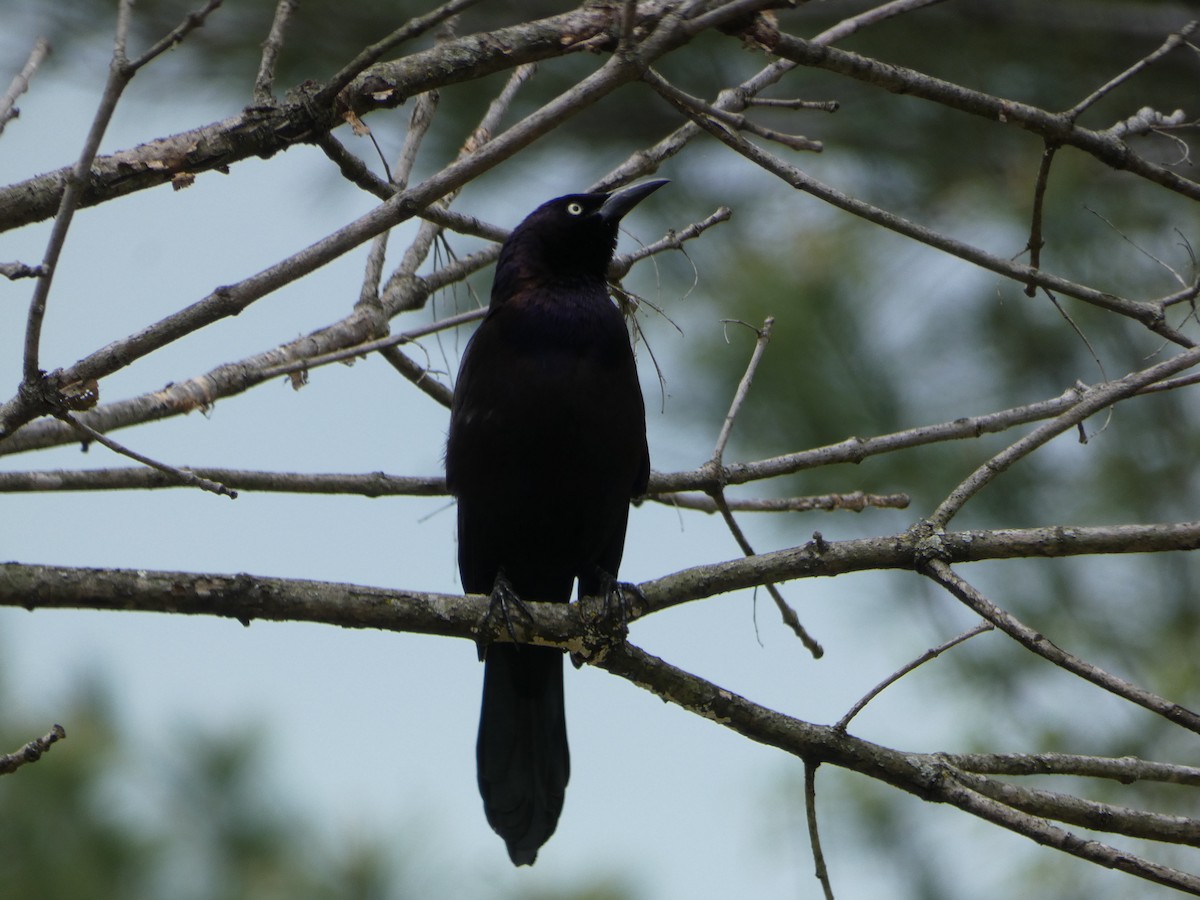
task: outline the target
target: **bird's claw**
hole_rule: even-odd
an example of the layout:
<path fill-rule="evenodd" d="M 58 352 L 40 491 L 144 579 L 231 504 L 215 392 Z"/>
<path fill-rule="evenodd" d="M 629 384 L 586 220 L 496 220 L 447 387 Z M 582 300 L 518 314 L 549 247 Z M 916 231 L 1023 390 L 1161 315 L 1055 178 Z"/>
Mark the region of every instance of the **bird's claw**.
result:
<path fill-rule="evenodd" d="M 610 622 L 623 628 L 627 623 L 645 614 L 648 608 L 648 603 L 644 594 L 638 586 L 632 583 L 619 581 L 609 573 L 597 568 L 596 573 L 600 590 L 599 595 L 602 601 L 600 613 L 592 620 L 597 623 Z"/>
<path fill-rule="evenodd" d="M 649 605 L 642 591 L 635 584 L 619 581 L 613 576 L 598 568 L 594 573 L 597 592 L 588 595 L 581 611 L 585 622 L 592 627 L 584 640 L 584 649 L 573 651 L 569 656 L 576 669 L 584 664 L 603 657 L 611 646 L 623 642 L 628 636 L 627 623 L 646 613 Z"/>
<path fill-rule="evenodd" d="M 484 661 L 487 647 L 491 642 L 490 636 L 494 629 L 495 618 L 502 618 L 506 631 L 514 644 L 519 643 L 513 626 L 510 608 L 517 610 L 529 621 L 534 621 L 531 611 L 515 590 L 503 571 L 497 574 L 489 600 L 488 609 L 479 625 L 480 639 L 476 641 L 479 660 Z"/>

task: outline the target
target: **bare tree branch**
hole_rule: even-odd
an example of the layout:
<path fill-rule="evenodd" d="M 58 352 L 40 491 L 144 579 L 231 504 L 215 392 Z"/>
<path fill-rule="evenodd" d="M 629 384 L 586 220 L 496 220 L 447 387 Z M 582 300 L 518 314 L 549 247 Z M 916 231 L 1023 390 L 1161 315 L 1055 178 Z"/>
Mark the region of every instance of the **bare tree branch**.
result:
<path fill-rule="evenodd" d="M 1033 652 L 1066 670 L 1122 698 L 1139 705 L 1189 730 L 1200 733 L 1200 715 L 1113 675 L 1061 649 L 1046 637 L 997 606 L 953 571 L 947 563 L 938 559 L 931 559 L 922 566 L 922 571 L 983 618 Z"/>
<path fill-rule="evenodd" d="M 132 74 L 202 25 L 221 0 L 206 0 L 136 60 L 127 55 L 133 0 L 121 0 L 107 88 L 76 165 L 0 189 L 0 232 L 55 215 L 42 265 L 0 263 L 0 276 L 37 278 L 26 321 L 20 387 L 0 408 L 0 455 L 94 440 L 145 464 L 140 468 L 0 472 L 0 492 L 153 489 L 191 485 L 229 494 L 242 490 L 367 496 L 443 496 L 445 479 L 383 473 L 310 473 L 176 466 L 140 454 L 106 436 L 112 430 L 198 410 L 276 379 L 299 389 L 319 367 L 376 353 L 435 402 L 452 402 L 444 364 L 424 339 L 479 319 L 482 308 L 414 326 L 400 314 L 425 308 L 447 287 L 481 307 L 472 275 L 494 262 L 507 231 L 481 210 L 449 210 L 461 189 L 624 87 L 618 102 L 667 100 L 686 120 L 629 156 L 591 187 L 602 191 L 652 173 L 704 133 L 720 140 L 713 151 L 759 180 L 754 167 L 839 209 L 1011 280 L 1031 292 L 1074 297 L 1106 313 L 1111 330 L 1087 344 L 1098 364 L 1125 357 L 1120 378 L 1072 386 L 1057 396 L 978 415 L 741 462 L 726 460 L 730 437 L 765 351 L 774 318 L 767 317 L 709 458 L 689 471 L 651 473 L 648 500 L 722 516 L 743 557 L 663 573 L 640 585 L 643 616 L 730 591 L 767 587 L 787 624 L 820 655 L 777 586 L 791 580 L 887 570 L 907 571 L 936 582 L 985 621 L 923 654 L 865 693 L 834 726 L 818 725 L 773 711 L 633 647 L 602 613 L 602 597 L 571 604 L 529 604 L 531 616 L 504 625 L 487 617 L 488 598 L 239 575 L 0 564 L 0 606 L 150 611 L 336 625 L 559 647 L 742 735 L 795 756 L 805 765 L 805 804 L 817 875 L 826 898 L 834 896 L 817 827 L 815 773 L 824 763 L 862 774 L 931 802 L 941 802 L 1059 851 L 1182 891 L 1200 893 L 1200 877 L 1055 826 L 1200 847 L 1200 820 L 1150 809 L 1141 788 L 1091 799 L 1076 781 L 1056 791 L 1013 779 L 1055 774 L 1200 787 L 1200 769 L 1172 762 L 1060 754 L 905 752 L 871 743 L 847 732 L 855 715 L 892 684 L 950 648 L 993 628 L 1061 669 L 1182 729 L 1200 733 L 1200 715 L 1060 647 L 977 590 L 952 567 L 971 561 L 1200 550 L 1200 522 L 1163 522 L 1172 512 L 1146 512 L 1144 524 L 945 530 L 961 509 L 1014 464 L 1095 414 L 1138 396 L 1196 385 L 1195 301 L 1200 283 L 1190 235 L 1176 227 L 1186 265 L 1142 247 L 1124 221 L 1113 229 L 1174 277 L 1168 293 L 1151 282 L 1113 292 L 1089 278 L 1074 281 L 1042 269 L 1050 181 L 1076 149 L 1102 164 L 1178 194 L 1170 203 L 1200 199 L 1200 185 L 1173 166 L 1139 155 L 1135 135 L 1168 136 L 1188 164 L 1187 114 L 1145 105 L 1104 129 L 1082 128 L 1076 120 L 1119 87 L 1135 85 L 1154 67 L 1195 61 L 1196 21 L 1173 34 L 1113 78 L 1106 71 L 1073 107 L 1059 114 L 828 46 L 865 27 L 935 5 L 939 0 L 880 1 L 807 40 L 780 33 L 773 13 L 784 0 L 652 0 L 593 3 L 551 17 L 457 37 L 446 24 L 433 46 L 384 61 L 390 52 L 453 18 L 476 0 L 452 0 L 423 15 L 379 28 L 385 38 L 334 64 L 333 78 L 276 96 L 275 67 L 296 0 L 277 0 L 247 108 L 236 116 L 106 156 L 96 155 L 103 129 Z M 163 183 L 271 154 L 299 143 L 318 145 L 347 180 L 379 201 L 372 210 L 258 272 L 220 287 L 104 347 L 84 346 L 78 362 L 42 373 L 49 290 L 74 211 Z M 1029 216 L 1026 266 L 832 188 L 760 146 L 765 139 L 789 150 L 819 150 L 824 144 L 778 124 L 781 110 L 834 112 L 837 101 L 763 98 L 760 94 L 803 66 L 868 83 L 1037 135 L 1043 148 Z M 729 488 L 902 450 L 1008 431 L 1032 423 L 998 452 L 960 444 L 972 474 L 936 472 L 941 501 L 930 516 L 893 533 L 831 542 L 818 533 L 804 545 L 756 553 L 735 512 L 906 508 L 910 495 L 855 490 L 811 496 L 728 496 Z M 102 381 L 182 339 L 238 313 L 369 241 L 361 280 L 346 289 L 336 320 L 294 340 L 295 330 L 263 339 L 264 350 L 138 396 L 97 405 Z M 678 85 L 650 68 L 710 28 L 780 55 L 743 82 L 696 96 L 682 89 L 690 72 L 671 61 Z M 616 259 L 608 272 L 615 301 L 627 312 L 654 305 L 624 290 L 619 283 L 637 261 L 684 244 L 732 217 L 730 206 Z M 544 70 L 543 79 L 567 74 L 567 88 L 505 129 L 517 106 L 537 62 L 588 53 Z M 363 118 L 411 101 L 408 129 L 392 169 Z M 448 109 L 436 118 L 440 87 L 469 83 L 487 109 L 464 141 Z M 1 130 L 37 66 L 39 46 L 0 103 Z M 0 774 L 22 763 L 63 736 L 57 731 L 0 760 Z M 343 122 L 375 143 L 380 162 L 333 134 Z M 1139 332 L 1143 346 L 1125 346 L 1126 319 L 1184 349 L 1180 352 Z M 494 242 L 464 257 L 450 232 Z M 391 229 L 419 218 L 402 249 Z"/>
<path fill-rule="evenodd" d="M 855 716 L 860 712 L 876 697 L 890 686 L 915 669 L 952 648 L 978 635 L 995 628 L 992 622 L 985 621 L 939 645 L 927 651 L 898 670 L 873 688 L 853 705 L 834 726 L 837 730 L 844 731 Z"/>
<path fill-rule="evenodd" d="M 18 98 L 27 90 L 30 81 L 45 58 L 49 55 L 51 48 L 47 38 L 38 37 L 23 68 L 13 79 L 8 88 L 0 99 L 0 136 L 9 121 L 19 116 L 19 111 L 15 105 Z"/>
<path fill-rule="evenodd" d="M 770 154 L 721 125 L 709 119 L 703 107 L 694 108 L 657 73 L 648 70 L 645 79 L 696 124 L 753 162 L 798 190 L 802 190 L 852 214 L 1019 282 L 1032 283 L 1137 320 L 1153 331 L 1184 347 L 1193 347 L 1194 341 L 1167 324 L 1161 306 L 1144 301 L 1131 300 L 1079 284 L 1034 268 L 995 256 L 975 247 L 944 235 L 834 189 Z"/>
<path fill-rule="evenodd" d="M 286 28 L 298 6 L 299 0 L 277 0 L 273 21 L 267 38 L 264 42 L 259 68 L 255 80 L 252 95 L 252 101 L 255 105 L 268 106 L 274 102 L 273 91 L 277 59 L 283 45 Z"/>
<path fill-rule="evenodd" d="M 1074 147 L 1091 155 L 1114 169 L 1125 170 L 1194 200 L 1200 199 L 1200 184 L 1165 167 L 1148 161 L 1132 151 L 1117 134 L 1083 128 L 1075 124 L 1070 114 L 1054 114 L 1016 101 L 995 97 L 903 67 L 885 63 L 782 33 L 770 50 L 777 55 L 801 65 L 819 68 L 870 83 L 890 91 L 918 97 L 996 122 L 1015 125 L 1056 143 Z M 1193 21 L 1180 34 L 1189 34 L 1197 28 Z M 1171 46 L 1182 46 L 1181 40 Z"/>
<path fill-rule="evenodd" d="M 1200 521 L 1174 524 L 975 530 L 940 534 L 935 544 L 911 531 L 879 537 L 817 542 L 718 563 L 699 565 L 640 583 L 646 614 L 723 593 L 792 579 L 826 577 L 879 569 L 921 570 L 934 551 L 945 564 L 989 560 L 1106 554 L 1170 552 L 1200 549 Z M 293 609 L 289 598 L 300 597 L 318 604 L 328 595 L 335 606 L 343 601 L 339 592 L 361 590 L 352 586 L 333 586 L 327 590 L 317 583 L 238 576 L 223 581 L 227 604 L 217 611 L 202 604 L 196 609 L 170 598 L 177 593 L 200 591 L 206 580 L 224 578 L 205 574 L 165 573 L 130 583 L 124 575 L 105 576 L 105 570 L 0 563 L 0 605 L 137 609 L 287 619 L 298 615 L 300 619 L 355 627 L 355 609 L 345 608 L 328 620 L 329 611 L 308 605 Z M 545 604 L 549 612 L 536 616 L 537 634 L 549 641 L 559 640 L 569 616 L 558 604 Z M 429 632 L 425 624 L 428 611 L 420 611 L 411 622 L 399 611 L 390 628 L 465 637 L 462 626 L 447 619 L 437 631 Z M 412 597 L 415 603 L 443 603 L 435 598 L 452 596 L 362 588 L 364 595 Z M 432 480 L 412 479 L 403 492 L 423 495 L 442 494 L 444 486 Z M 380 474 L 369 477 L 378 479 L 380 496 L 396 491 L 397 482 Z M 63 591 L 35 592 L 31 586 L 40 583 L 64 583 Z M 264 606 L 263 591 L 281 598 L 279 606 Z M 225 484 L 241 487 L 237 473 L 224 472 Z M 372 619 L 361 622 L 361 627 L 382 627 Z M 195 469 L 195 473 L 214 474 L 225 471 Z M 290 476 L 280 474 L 272 477 L 284 483 Z"/>
<path fill-rule="evenodd" d="M 66 738 L 66 731 L 61 725 L 55 724 L 50 732 L 43 736 L 29 742 L 16 752 L 10 754 L 0 755 L 0 775 L 10 774 L 25 764 L 38 761 L 51 747 L 55 743 Z"/>

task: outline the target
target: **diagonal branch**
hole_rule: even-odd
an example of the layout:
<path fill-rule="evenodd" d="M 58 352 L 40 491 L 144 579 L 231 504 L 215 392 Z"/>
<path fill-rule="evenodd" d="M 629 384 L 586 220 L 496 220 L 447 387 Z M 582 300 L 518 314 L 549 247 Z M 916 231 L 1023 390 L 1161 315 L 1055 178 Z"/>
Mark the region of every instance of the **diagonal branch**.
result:
<path fill-rule="evenodd" d="M 96 441 L 114 452 L 139 462 L 145 466 L 162 474 L 173 480 L 175 484 L 198 488 L 216 494 L 236 499 L 238 493 L 225 485 L 198 475 L 192 471 L 181 469 L 148 457 L 130 449 L 99 432 L 82 423 L 67 413 L 61 413 L 60 418 L 77 431 L 88 441 Z"/>
<path fill-rule="evenodd" d="M 261 106 L 270 106 L 275 102 L 273 92 L 277 59 L 283 45 L 286 28 L 292 16 L 298 8 L 299 0 L 277 0 L 274 16 L 267 38 L 264 42 L 258 71 L 255 80 L 252 93 L 252 103 Z"/>
<path fill-rule="evenodd" d="M 750 739 L 800 757 L 810 767 L 816 763 L 830 763 L 888 783 L 928 801 L 945 803 L 1044 845 L 1109 868 L 1200 895 L 1200 877 L 1156 863 L 1120 849 L 1082 838 L 980 793 L 967 786 L 935 756 L 901 753 L 836 731 L 832 727 L 814 725 L 770 710 L 627 644 L 615 647 L 595 665 L 651 691 L 661 698 Z"/>
<path fill-rule="evenodd" d="M 0 755 L 0 775 L 8 774 L 15 771 L 25 764 L 35 762 L 50 749 L 53 744 L 66 738 L 66 731 L 61 725 L 55 724 L 50 732 L 43 736 L 29 742 L 16 752 L 8 754 Z"/>
<path fill-rule="evenodd" d="M 928 519 L 928 525 L 935 529 L 944 527 L 967 501 L 1013 464 L 1060 434 L 1076 426 L 1095 413 L 1111 406 L 1151 385 L 1194 366 L 1200 363 L 1200 348 L 1192 348 L 1168 360 L 1085 392 L 1078 403 L 1051 421 L 1046 423 L 986 461 L 952 491 Z"/>
<path fill-rule="evenodd" d="M 356 607 L 350 595 L 369 595 L 386 605 L 393 597 L 409 631 L 464 637 L 464 621 L 447 610 L 453 595 L 390 591 L 292 580 L 182 573 L 153 573 L 0 563 L 0 605 L 133 609 L 304 620 L 362 627 L 389 627 L 379 623 L 378 612 Z M 931 544 L 909 531 L 879 537 L 818 542 L 718 563 L 700 565 L 640 583 L 647 615 L 685 603 L 774 581 L 833 576 L 879 569 L 917 571 L 930 560 Z M 937 538 L 936 551 L 946 563 L 1022 558 L 1183 551 L 1200 549 L 1199 521 L 1171 524 L 980 530 L 944 533 Z M 568 638 L 571 610 L 560 604 L 530 604 L 545 608 L 537 617 L 539 633 L 551 640 Z M 411 479 L 403 484 L 377 473 L 378 496 L 399 492 L 428 496 L 446 492 L 441 479 Z M 222 475 L 222 481 L 232 487 L 251 487 L 235 471 L 195 469 L 199 475 Z M 321 596 L 347 606 L 340 611 L 303 605 Z M 220 608 L 210 605 L 219 585 L 224 601 Z M 64 585 L 51 592 L 35 590 L 39 583 Z M 338 476 L 326 476 L 328 489 L 336 489 Z M 429 632 L 428 621 L 442 622 Z M 284 482 L 289 476 L 277 473 L 274 478 Z M 182 594 L 194 595 L 194 601 L 184 601 Z"/>
<path fill-rule="evenodd" d="M 96 159 L 86 191 L 80 201 L 82 207 L 170 182 L 177 174 L 219 170 L 252 157 L 269 157 L 300 142 L 311 142 L 340 125 L 347 110 L 361 116 L 376 110 L 396 108 L 415 95 L 444 86 L 471 81 L 527 63 L 585 51 L 615 48 L 619 14 L 606 4 L 586 4 L 577 9 L 543 19 L 451 40 L 432 48 L 372 66 L 324 104 L 313 102 L 323 89 L 301 86 L 286 101 L 268 108 L 251 107 L 236 116 Z M 0 188 L 0 232 L 43 220 L 54 214 L 71 171 L 68 167 Z M 639 7 L 639 26 L 650 28 L 679 4 L 679 0 L 651 0 Z M 673 40 L 683 42 L 689 37 L 677 29 Z"/>
<path fill-rule="evenodd" d="M 946 562 L 932 558 L 920 568 L 923 573 L 942 586 L 976 613 L 1037 655 L 1083 679 L 1113 694 L 1145 708 L 1189 730 L 1200 733 L 1200 715 L 1190 710 L 1117 677 L 1061 649 L 1047 638 L 996 605 L 954 572 Z"/>
<path fill-rule="evenodd" d="M 1070 115 L 1052 113 L 1020 102 L 992 96 L 906 68 L 833 48 L 782 33 L 771 49 L 776 55 L 801 65 L 827 70 L 875 85 L 889 91 L 914 96 L 999 123 L 1015 125 L 1056 143 L 1072 146 L 1089 154 L 1114 169 L 1127 171 L 1189 198 L 1200 201 L 1200 184 L 1164 166 L 1153 163 L 1134 153 L 1120 137 L 1110 132 L 1089 130 L 1074 124 Z M 1190 33 L 1197 25 L 1191 22 L 1183 31 Z"/>
<path fill-rule="evenodd" d="M 19 115 L 19 111 L 15 105 L 18 98 L 27 90 L 30 81 L 51 50 L 50 44 L 45 37 L 38 37 L 23 68 L 13 79 L 8 88 L 0 98 L 0 134 L 1 136 L 7 123 Z"/>
<path fill-rule="evenodd" d="M 52 410 L 51 399 L 43 394 L 56 390 L 57 384 L 99 379 L 199 328 L 243 311 L 259 299 L 329 263 L 364 242 L 410 218 L 423 208 L 507 159 L 619 87 L 640 76 L 639 64 L 620 57 L 612 57 L 600 68 L 533 113 L 415 187 L 408 188 L 345 227 L 235 285 L 221 287 L 203 299 L 124 340 L 97 351 L 49 378 L 46 393 L 22 392 L 0 408 L 0 440 L 36 416 Z M 657 55 L 663 55 L 688 40 L 682 25 L 675 21 L 673 29 L 665 25 L 646 37 Z"/>
<path fill-rule="evenodd" d="M 847 195 L 821 182 L 764 150 L 708 117 L 703 108 L 693 108 L 677 93 L 673 93 L 668 82 L 651 69 L 643 78 L 668 101 L 706 131 L 754 163 L 796 189 L 801 190 L 849 213 L 1021 283 L 1032 283 L 1139 321 L 1149 329 L 1182 346 L 1189 347 L 1195 345 L 1192 340 L 1167 324 L 1160 304 L 1131 300 L 1073 282 L 1038 269 L 996 256 L 964 242 L 946 236 L 888 211 Z"/>

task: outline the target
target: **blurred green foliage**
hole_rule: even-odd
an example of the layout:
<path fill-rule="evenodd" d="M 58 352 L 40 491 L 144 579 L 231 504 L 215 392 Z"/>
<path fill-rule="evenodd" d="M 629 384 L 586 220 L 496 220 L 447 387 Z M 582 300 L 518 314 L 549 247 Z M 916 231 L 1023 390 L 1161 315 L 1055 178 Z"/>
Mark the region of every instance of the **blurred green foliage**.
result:
<path fill-rule="evenodd" d="M 58 711 L 68 735 L 39 760 L 0 778 L 0 897 L 65 900 L 396 900 L 434 896 L 500 896 L 476 882 L 466 869 L 448 870 L 407 849 L 430 837 L 418 833 L 332 832 L 297 804 L 272 777 L 270 756 L 264 735 L 246 728 L 216 732 L 185 723 L 168 723 L 165 747 L 136 746 L 122 724 L 117 697 L 96 680 Z M 571 900 L 630 900 L 635 896 L 627 876 L 610 876 L 562 887 L 544 895 Z M 7 715 L 0 727 L 0 749 L 11 752 L 49 727 Z M 11 711 L 15 705 L 0 674 L 0 707 Z M 522 900 L 537 900 L 540 895 L 521 894 Z"/>
<path fill-rule="evenodd" d="M 398 863 L 404 856 L 379 836 L 368 843 L 327 840 L 271 786 L 261 736 L 247 731 L 219 735 L 173 725 L 169 751 L 164 754 L 131 744 L 120 724 L 113 696 L 95 687 L 89 695 L 76 697 L 61 713 L 69 735 L 40 760 L 0 779 L 0 896 L 84 900 L 132 900 L 171 897 L 181 900 L 273 900 L 277 898 L 357 898 L 373 900 L 411 896 Z M 0 739 L 6 749 L 15 749 L 39 731 L 40 725 L 6 719 Z"/>

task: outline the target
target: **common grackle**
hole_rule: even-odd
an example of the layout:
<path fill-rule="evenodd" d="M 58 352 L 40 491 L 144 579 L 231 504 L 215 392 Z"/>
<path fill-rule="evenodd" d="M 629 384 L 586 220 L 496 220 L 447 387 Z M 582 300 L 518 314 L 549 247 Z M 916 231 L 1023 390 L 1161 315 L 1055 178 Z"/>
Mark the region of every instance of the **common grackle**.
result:
<path fill-rule="evenodd" d="M 576 579 L 581 597 L 606 594 L 613 587 L 622 555 L 630 500 L 645 493 L 649 472 L 644 406 L 626 325 L 607 292 L 606 271 L 614 253 L 620 218 L 667 181 L 656 179 L 608 193 L 572 194 L 544 203 L 515 228 L 501 248 L 487 314 L 466 348 L 456 382 L 446 454 L 447 483 L 458 502 L 458 560 L 464 591 L 491 594 L 495 604 L 515 594 L 518 600 L 568 602 Z M 512 863 L 529 866 L 556 828 L 569 775 L 561 650 L 496 642 L 486 649 L 481 717 L 476 751 L 478 782 L 489 824 L 505 840 Z"/>

